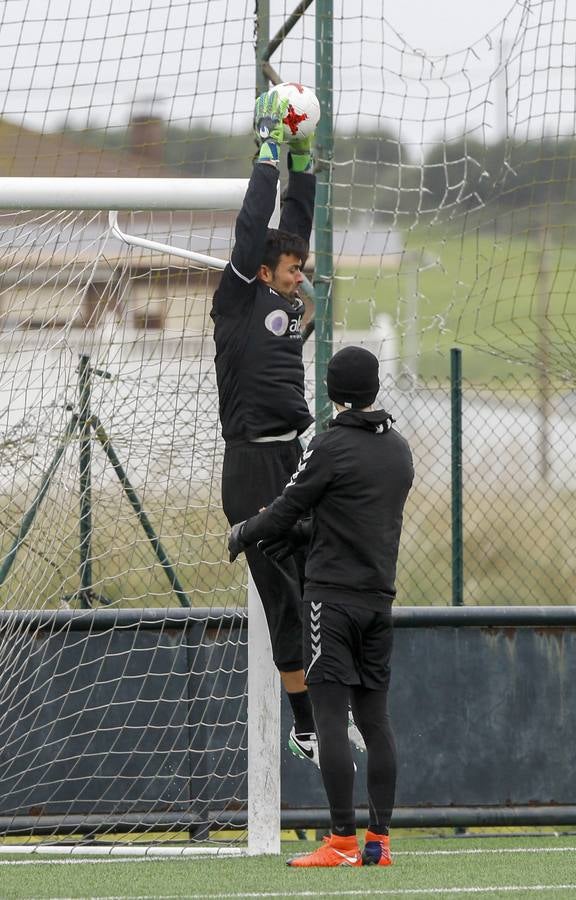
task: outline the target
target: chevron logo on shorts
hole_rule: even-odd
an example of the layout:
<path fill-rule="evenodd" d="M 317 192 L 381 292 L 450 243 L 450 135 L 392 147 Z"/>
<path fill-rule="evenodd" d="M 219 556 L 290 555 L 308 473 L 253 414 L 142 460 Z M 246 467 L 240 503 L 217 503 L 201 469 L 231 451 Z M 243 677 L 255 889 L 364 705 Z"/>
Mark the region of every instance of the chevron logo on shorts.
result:
<path fill-rule="evenodd" d="M 322 603 L 311 602 L 310 615 L 310 629 L 312 658 L 310 664 L 306 672 L 306 676 L 309 674 L 313 666 L 321 656 L 321 641 L 320 622 Z"/>

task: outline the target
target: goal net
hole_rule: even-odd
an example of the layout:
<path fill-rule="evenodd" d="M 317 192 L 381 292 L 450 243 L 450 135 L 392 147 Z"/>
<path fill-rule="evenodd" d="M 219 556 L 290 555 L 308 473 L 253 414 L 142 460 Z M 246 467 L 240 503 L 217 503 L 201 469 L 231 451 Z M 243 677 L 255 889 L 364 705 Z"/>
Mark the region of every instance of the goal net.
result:
<path fill-rule="evenodd" d="M 28 10 L 15 3 L 4 4 L 0 42 L 6 82 L 0 117 L 0 833 L 82 841 L 180 844 L 244 841 L 248 807 L 246 571 L 228 564 L 220 490 L 221 454 L 209 311 L 221 264 L 230 252 L 235 215 L 254 152 L 251 123 L 255 86 L 254 3 L 221 0 L 83 4 L 81 9 L 53 0 Z M 398 571 L 399 603 L 450 602 L 449 352 L 461 346 L 469 401 L 464 407 L 467 603 L 572 602 L 572 527 L 576 473 L 574 462 L 574 86 L 576 27 L 563 0 L 520 0 L 463 11 L 448 2 L 417 6 L 409 0 L 386 12 L 370 0 L 293 4 L 270 0 L 269 37 L 284 31 L 267 60 L 269 76 L 315 85 L 315 60 L 331 22 L 334 46 L 332 84 L 316 85 L 333 106 L 333 146 L 318 148 L 318 174 L 331 176 L 322 200 L 332 215 L 332 272 L 315 281 L 328 290 L 333 342 L 324 347 L 313 333 L 305 346 L 307 396 L 314 410 L 316 356 L 346 342 L 365 345 L 380 356 L 383 400 L 414 450 L 417 478 L 408 506 Z M 83 179 L 100 179 L 78 202 L 53 194 L 55 179 L 72 179 L 77 193 Z M 188 180 L 202 182 L 211 194 L 198 206 L 180 196 Z M 141 194 L 121 203 L 122 181 L 142 178 Z M 151 199 L 143 202 L 145 179 L 163 183 Z M 224 196 L 208 183 L 228 179 Z M 175 179 L 181 184 L 169 200 L 164 194 Z"/>

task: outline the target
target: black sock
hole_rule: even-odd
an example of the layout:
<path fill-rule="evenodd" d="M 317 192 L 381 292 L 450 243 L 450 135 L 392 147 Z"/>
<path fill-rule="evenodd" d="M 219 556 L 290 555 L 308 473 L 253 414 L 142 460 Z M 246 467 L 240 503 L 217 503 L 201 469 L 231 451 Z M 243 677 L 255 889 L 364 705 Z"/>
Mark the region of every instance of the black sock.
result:
<path fill-rule="evenodd" d="M 368 830 L 375 834 L 384 835 L 389 835 L 389 828 L 386 826 L 378 824 L 369 824 Z"/>
<path fill-rule="evenodd" d="M 311 704 L 308 692 L 309 691 L 305 690 L 300 692 L 288 693 L 288 697 L 294 717 L 295 725 L 295 730 L 297 734 L 308 734 L 314 732 L 315 728 Z"/>
<path fill-rule="evenodd" d="M 332 834 L 338 837 L 347 837 L 356 835 L 356 826 L 354 821 L 349 822 L 345 823 L 343 822 L 338 824 L 332 823 L 332 829 L 331 827 Z"/>

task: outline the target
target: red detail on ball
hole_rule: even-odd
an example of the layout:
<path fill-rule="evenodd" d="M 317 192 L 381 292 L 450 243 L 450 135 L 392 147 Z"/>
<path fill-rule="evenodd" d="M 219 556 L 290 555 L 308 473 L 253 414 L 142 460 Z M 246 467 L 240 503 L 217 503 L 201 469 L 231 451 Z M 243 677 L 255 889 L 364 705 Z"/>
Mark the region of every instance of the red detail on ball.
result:
<path fill-rule="evenodd" d="M 283 119 L 283 124 L 288 127 L 293 135 L 297 134 L 299 125 L 303 121 L 309 118 L 306 113 L 301 114 L 297 113 L 291 103 L 288 107 L 287 114 Z"/>

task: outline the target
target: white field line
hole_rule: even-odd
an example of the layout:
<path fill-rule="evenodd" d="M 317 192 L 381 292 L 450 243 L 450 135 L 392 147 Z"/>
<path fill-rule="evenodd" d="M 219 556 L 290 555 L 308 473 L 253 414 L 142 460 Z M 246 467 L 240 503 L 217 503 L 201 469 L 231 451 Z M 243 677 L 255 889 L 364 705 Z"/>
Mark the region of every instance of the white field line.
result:
<path fill-rule="evenodd" d="M 396 889 L 369 889 L 342 891 L 333 891 L 265 892 L 205 894 L 185 894 L 186 900 L 266 900 L 271 899 L 288 900 L 292 898 L 357 897 L 375 897 L 440 896 L 477 895 L 488 894 L 492 897 L 505 893 L 543 893 L 560 890 L 576 891 L 576 883 L 571 884 L 545 885 L 497 885 L 481 887 L 464 887 Z M 126 895 L 94 897 L 65 897 L 51 898 L 51 900 L 183 900 L 183 895 L 156 895 Z M 42 898 L 29 898 L 29 900 L 42 900 Z"/>
<path fill-rule="evenodd" d="M 473 855 L 478 854 L 482 855 L 493 854 L 528 853 L 562 853 L 567 852 L 572 853 L 576 853 L 576 845 L 572 847 L 554 847 L 542 848 L 541 846 L 535 847 L 511 848 L 476 848 L 445 850 L 435 850 L 395 851 L 392 848 L 392 856 L 440 856 Z"/>
<path fill-rule="evenodd" d="M 152 862 L 182 858 L 233 857 L 246 856 L 246 852 L 238 848 L 179 848 L 142 846 L 138 847 L 114 847 L 102 848 L 95 846 L 85 848 L 38 845 L 0 845 L 0 855 L 26 855 L 34 858 L 18 860 L 4 860 L 0 858 L 0 866 L 59 865 Z M 545 848 L 539 847 L 505 848 L 470 848 L 464 849 L 397 851 L 393 853 L 394 857 L 448 857 L 478 855 L 495 855 L 536 853 L 540 855 L 548 853 L 567 853 L 576 854 L 576 847 L 551 847 Z M 39 859 L 37 856 L 52 856 L 67 856 L 67 859 Z M 276 896 L 267 894 L 261 896 Z"/>

